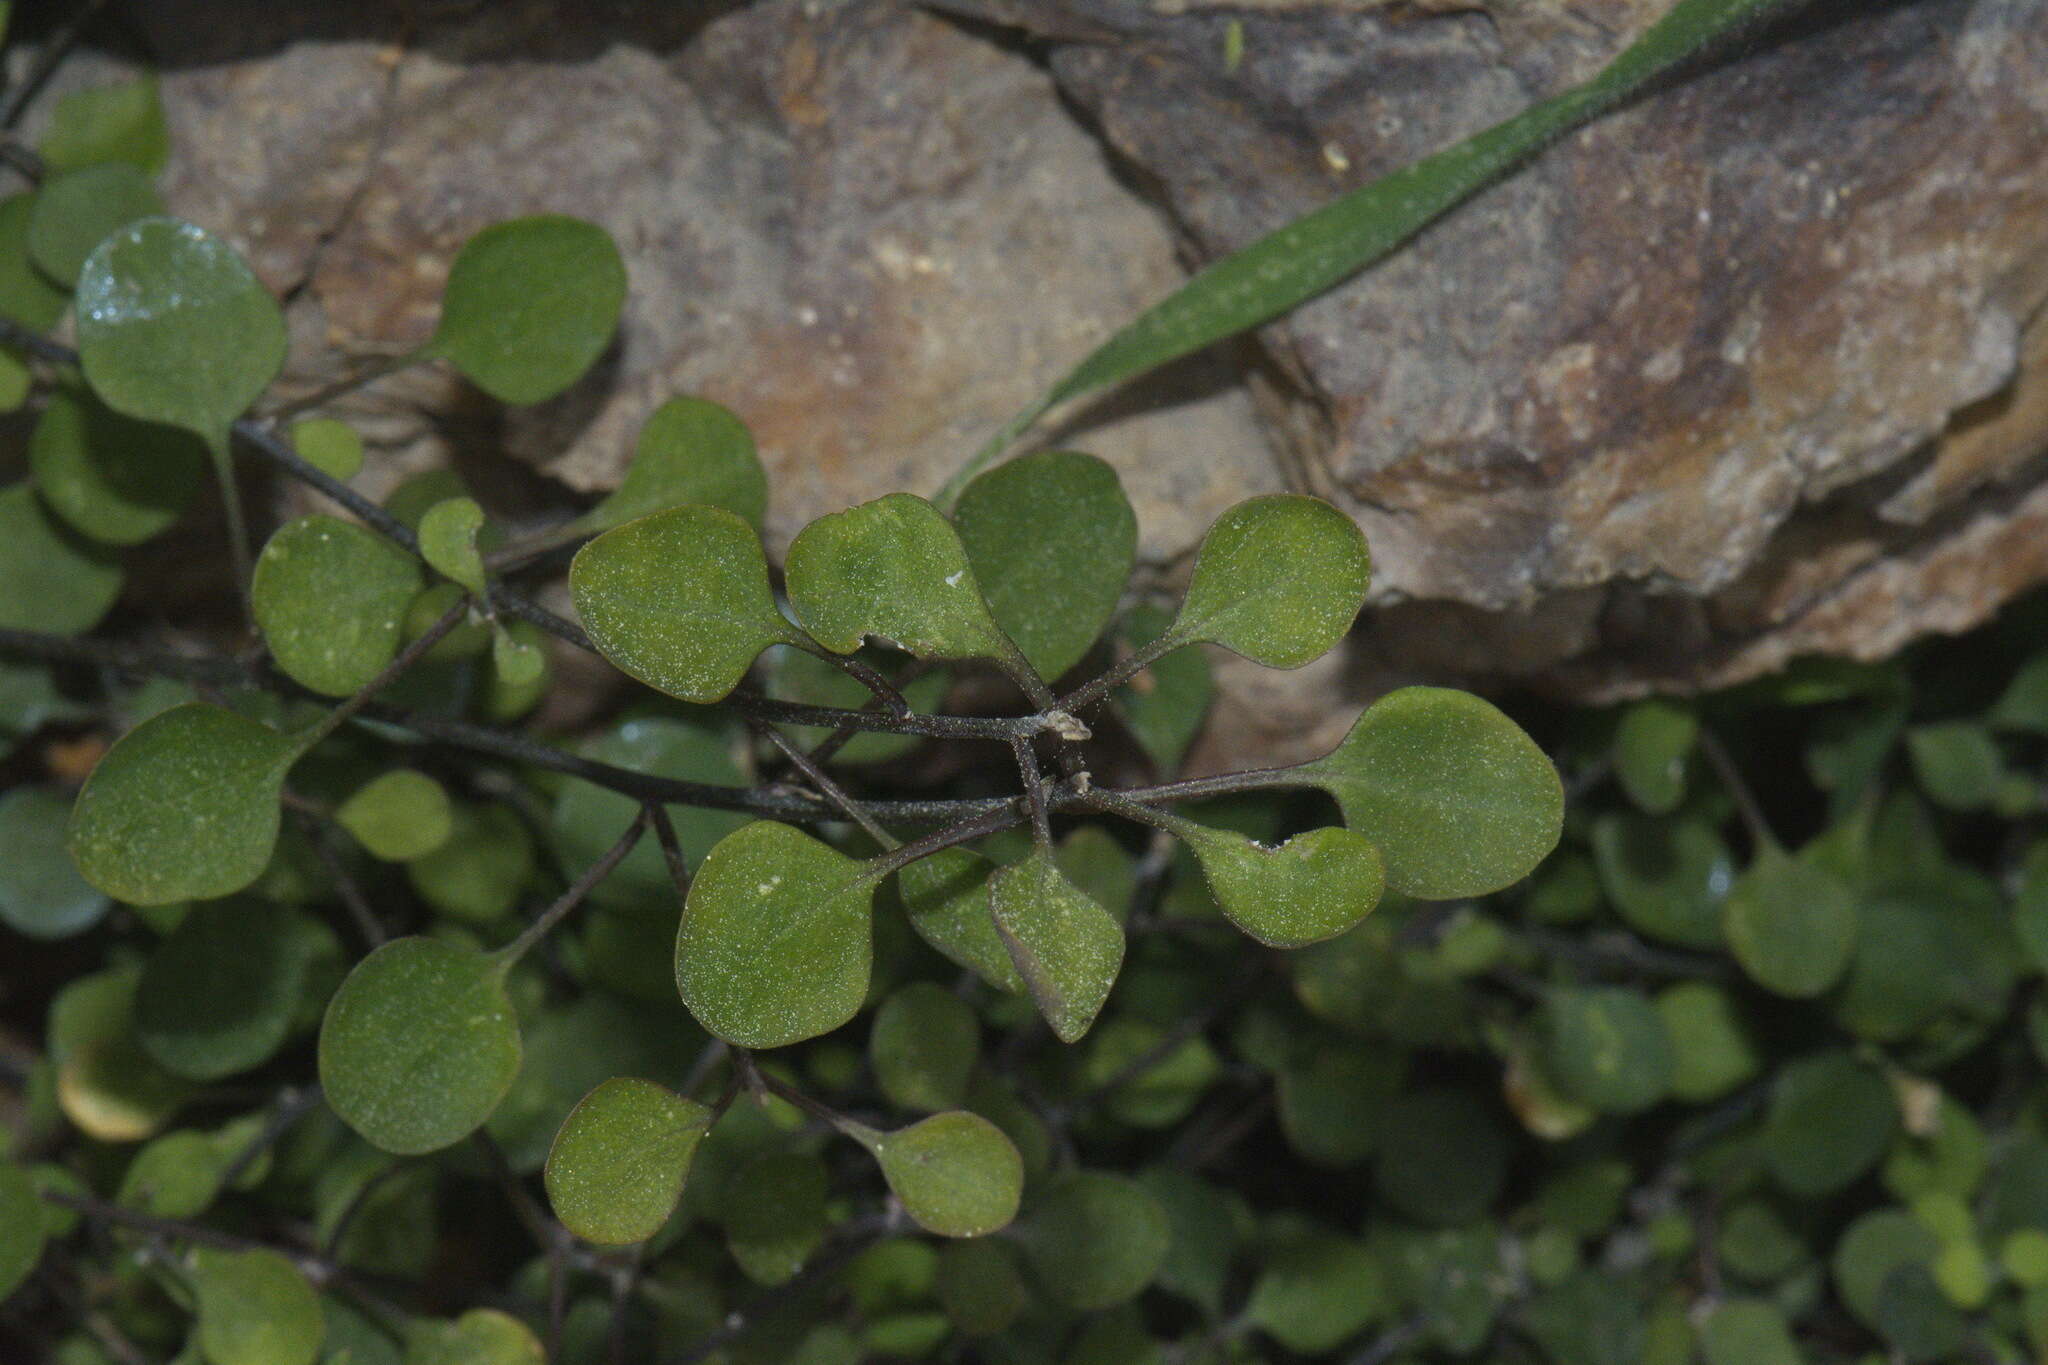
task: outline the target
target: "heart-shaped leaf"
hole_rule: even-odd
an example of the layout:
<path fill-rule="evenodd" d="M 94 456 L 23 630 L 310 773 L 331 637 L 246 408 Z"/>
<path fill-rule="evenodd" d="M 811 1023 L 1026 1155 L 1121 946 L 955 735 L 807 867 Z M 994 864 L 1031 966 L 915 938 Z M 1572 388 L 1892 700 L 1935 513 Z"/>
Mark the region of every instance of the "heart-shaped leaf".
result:
<path fill-rule="evenodd" d="M 1555 768 L 1523 731 L 1494 706 L 1465 692 L 1431 687 L 1408 687 L 1392 692 L 1368 708 L 1334 751 L 1294 770 L 1303 780 L 1325 788 L 1338 802 L 1347 825 L 1367 835 L 1381 851 L 1389 887 L 1404 894 L 1431 900 L 1489 894 L 1526 876 L 1556 845 L 1562 825 L 1563 793 Z"/>
<path fill-rule="evenodd" d="M 643 426 L 631 461 L 617 489 L 576 522 L 580 529 L 593 532 L 607 530 L 643 516 L 687 504 L 711 505 L 731 511 L 758 529 L 764 520 L 768 493 L 766 475 L 758 457 L 753 437 L 738 417 L 720 405 L 701 398 L 686 397 L 669 400 L 653 412 Z"/>
<path fill-rule="evenodd" d="M 1676 1063 L 1671 1043 L 1661 1015 L 1647 998 L 1625 987 L 1557 988 L 1544 1000 L 1543 1013 L 1548 1071 L 1566 1095 L 1603 1113 L 1632 1114 L 1651 1107 L 1668 1095 Z"/>
<path fill-rule="evenodd" d="M 375 857 L 389 862 L 405 862 L 425 856 L 445 844 L 453 830 L 452 809 L 445 789 L 431 777 L 409 768 L 384 773 L 353 793 L 335 812 L 335 820 Z"/>
<path fill-rule="evenodd" d="M 752 1049 L 784 1046 L 829 1032 L 853 1018 L 866 998 L 871 960 L 871 904 L 875 880 L 864 864 L 787 825 L 759 820 L 733 832 L 712 849 L 690 885 L 676 941 L 676 978 L 683 1002 L 708 1030 L 729 1042 Z"/>
<path fill-rule="evenodd" d="M 911 926 L 926 942 L 953 962 L 974 972 L 1002 990 L 1021 993 L 1027 989 L 996 926 L 989 901 L 989 878 L 997 868 L 988 858 L 967 848 L 947 848 L 910 864 L 898 873 L 900 894 Z"/>
<path fill-rule="evenodd" d="M 285 360 L 286 334 L 278 304 L 229 245 L 191 223 L 154 216 L 121 227 L 94 249 L 80 272 L 76 296 L 78 342 L 84 374 L 99 398 L 120 413 L 193 431 L 224 459 L 229 429 L 270 383 Z"/>
<path fill-rule="evenodd" d="M 197 1295 L 197 1343 L 210 1365 L 311 1365 L 318 1358 L 325 1328 L 319 1297 L 300 1270 L 282 1254 L 263 1248 L 241 1251 L 224 1251 L 202 1247 L 193 1252 L 190 1281 Z"/>
<path fill-rule="evenodd" d="M 371 681 L 397 655 L 408 608 L 420 591 L 422 579 L 417 562 L 391 542 L 360 526 L 316 513 L 287 524 L 272 536 L 257 560 L 251 591 L 253 612 L 278 667 L 305 687 L 330 696 L 346 696 Z"/>
<path fill-rule="evenodd" d="M 290 429 L 290 440 L 297 455 L 336 479 L 346 481 L 359 473 L 363 463 L 364 449 L 361 436 L 346 422 L 325 418 L 296 421 Z"/>
<path fill-rule="evenodd" d="M 875 1012 L 867 1050 L 877 1083 L 891 1102 L 907 1109 L 934 1111 L 958 1108 L 963 1102 L 979 1048 L 979 1022 L 972 1008 L 954 993 L 931 981 L 912 982 L 891 994 Z"/>
<path fill-rule="evenodd" d="M 438 939 L 411 937 L 388 942 L 356 965 L 328 1005 L 319 1040 L 319 1074 L 330 1108 L 375 1147 L 406 1156 L 448 1147 L 484 1124 L 519 1072 L 523 1049 L 517 1019 L 503 982 L 503 961 Z"/>
<path fill-rule="evenodd" d="M 186 431 L 120 416 L 80 388 L 60 385 L 51 395 L 29 441 L 29 460 L 39 494 L 69 525 L 95 540 L 116 545 L 136 544 L 156 536 L 175 522 L 189 503 L 205 467 L 205 446 Z"/>
<path fill-rule="evenodd" d="M 500 1310 L 474 1308 L 452 1321 L 411 1320 L 406 1323 L 404 1365 L 547 1365 L 543 1344 L 523 1322 Z"/>
<path fill-rule="evenodd" d="M 487 393 L 507 404 L 533 404 L 557 395 L 583 376 L 610 343 L 618 324 L 627 284 L 624 264 L 609 234 L 594 224 L 564 215 L 540 215 L 497 223 L 478 232 L 463 247 L 452 266 L 444 294 L 441 320 L 424 353 L 445 358 Z"/>
<path fill-rule="evenodd" d="M 1134 562 L 1137 533 L 1136 519 L 1114 470 L 1099 458 L 1073 452 L 1047 451 L 1009 461 L 978 477 L 963 493 L 953 515 L 959 535 L 993 617 L 1043 677 L 1055 679 L 1077 664 L 1100 634 L 1118 602 Z"/>
<path fill-rule="evenodd" d="M 0 1159 L 0 1301 L 4 1301 L 33 1272 L 40 1260 L 46 1238 L 46 1225 L 42 1214 L 43 1202 L 25 1169 L 11 1161 Z"/>
<path fill-rule="evenodd" d="M 1017 1226 L 1016 1236 L 1038 1278 L 1056 1301 L 1079 1311 L 1095 1311 L 1122 1303 L 1138 1294 L 1157 1275 L 1170 1246 L 1171 1230 L 1165 1211 L 1148 1191 L 1132 1180 L 1102 1171 L 1074 1170 L 1055 1178 Z"/>
<path fill-rule="evenodd" d="M 882 636 L 922 659 L 1009 658 L 1013 648 L 990 614 L 957 531 L 930 503 L 909 493 L 895 493 L 816 520 L 799 532 L 786 556 L 787 589 L 793 611 L 812 639 L 839 654 L 853 653 L 868 635 Z"/>
<path fill-rule="evenodd" d="M 1775 994 L 1799 1000 L 1824 994 L 1841 976 L 1854 952 L 1858 923 L 1855 897 L 1850 887 L 1827 869 L 1807 859 L 1790 857 L 1777 847 L 1763 846 L 1753 864 L 1734 885 L 1722 909 L 1722 927 L 1729 949 L 1753 980 Z"/>
<path fill-rule="evenodd" d="M 456 497 L 437 503 L 422 516 L 418 530 L 421 557 L 436 571 L 480 597 L 486 592 L 483 562 L 476 543 L 485 521 L 483 510 L 472 498 Z"/>
<path fill-rule="evenodd" d="M 33 939 L 58 939 L 81 933 L 100 922 L 109 907 L 108 897 L 82 879 L 64 846 L 64 832 L 70 816 L 71 802 L 51 790 L 23 785 L 0 797 L 0 923 Z"/>
<path fill-rule="evenodd" d="M 1167 636 L 1178 645 L 1201 641 L 1218 644 L 1270 668 L 1298 668 L 1323 655 L 1345 636 L 1363 604 L 1371 565 L 1364 537 L 1350 518 L 1319 498 L 1278 493 L 1246 500 L 1229 509 L 1213 524 L 1199 548 L 1187 595 Z"/>
<path fill-rule="evenodd" d="M 173 1073 L 195 1080 L 218 1080 L 261 1065 L 284 1044 L 299 1011 L 308 968 L 324 942 L 321 933 L 293 910 L 251 898 L 232 898 L 195 904 L 152 954 L 137 985 L 134 1008 L 136 1033 L 147 1053 Z"/>
<path fill-rule="evenodd" d="M 36 196 L 24 192 L 0 200 L 0 315 L 37 331 L 47 331 L 64 313 L 70 297 L 34 266 L 29 254 L 28 233 Z"/>
<path fill-rule="evenodd" d="M 615 1077 L 590 1091 L 568 1116 L 556 1136 L 546 1162 L 545 1185 L 557 1218 L 574 1234 L 598 1245 L 624 1245 L 645 1240 L 659 1230 L 675 1209 L 698 1144 L 710 1127 L 712 1111 L 647 1080 Z"/>
<path fill-rule="evenodd" d="M 1087 1033 L 1118 977 L 1125 949 L 1123 930 L 1112 915 L 1067 879 L 1046 851 L 1036 848 L 1020 862 L 998 870 L 987 883 L 993 916 L 1016 968 L 1057 1037 L 1066 1043 L 1076 1042 Z"/>
<path fill-rule="evenodd" d="M 1379 852 L 1365 836 L 1344 828 L 1320 828 L 1296 836 L 1271 849 L 1237 834 L 1178 820 L 1170 828 L 1194 850 L 1212 894 L 1227 917 L 1248 935 L 1275 948 L 1297 948 L 1342 934 L 1363 919 L 1379 901 L 1385 879 Z"/>
<path fill-rule="evenodd" d="M 121 567 L 110 553 L 77 537 L 49 515 L 31 487 L 24 483 L 0 491 L 0 628 L 32 630 L 69 635 L 92 629 L 112 607 L 122 587 Z"/>
<path fill-rule="evenodd" d="M 67 92 L 56 103 L 38 150 L 50 171 L 62 171 L 114 161 L 125 162 L 153 175 L 162 169 L 169 155 L 169 137 L 154 73 L 126 83 Z"/>
<path fill-rule="evenodd" d="M 873 1153 L 890 1188 L 911 1218 L 924 1230 L 946 1237 L 979 1237 L 1008 1225 L 1016 1215 L 1023 1183 L 1023 1163 L 1014 1144 L 995 1125 L 977 1114 L 957 1110 L 936 1114 L 906 1128 L 884 1134 L 852 1124 L 847 1130 Z"/>
<path fill-rule="evenodd" d="M 285 775 L 301 751 L 299 742 L 234 712 L 190 702 L 146 720 L 118 741 L 93 770 L 75 804 L 67 840 L 72 856 L 85 879 L 117 899 L 144 906 L 227 896 L 253 883 L 267 867 L 278 836 L 280 794 Z"/>
<path fill-rule="evenodd" d="M 725 509 L 692 505 L 640 518 L 594 539 L 575 556 L 568 579 L 577 610 L 598 649 L 622 671 L 670 695 L 701 704 L 719 701 L 732 692 L 761 651 L 774 643 L 805 647 L 809 642 L 776 609 L 758 536 L 742 518 Z"/>
<path fill-rule="evenodd" d="M 31 259 L 51 280 L 68 290 L 77 282 L 82 267 L 94 248 L 114 231 L 134 221 L 162 214 L 165 208 L 148 175 L 130 163 L 113 161 L 69 171 L 47 179 L 37 193 L 28 228 L 28 245 Z"/>

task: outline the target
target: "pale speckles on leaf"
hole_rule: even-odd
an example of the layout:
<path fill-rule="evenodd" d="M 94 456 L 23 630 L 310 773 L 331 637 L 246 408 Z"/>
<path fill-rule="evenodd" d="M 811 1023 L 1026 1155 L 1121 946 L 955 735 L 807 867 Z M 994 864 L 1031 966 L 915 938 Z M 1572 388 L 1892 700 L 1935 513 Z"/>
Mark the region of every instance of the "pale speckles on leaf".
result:
<path fill-rule="evenodd" d="M 1085 1035 L 1106 1000 L 1120 970 L 1125 947 L 1123 931 L 1111 914 L 1067 879 L 1046 852 L 1035 851 L 1018 863 L 998 870 L 989 880 L 989 894 L 995 920 L 1017 970 L 1055 1033 L 1064 1042 L 1073 1043 Z"/>

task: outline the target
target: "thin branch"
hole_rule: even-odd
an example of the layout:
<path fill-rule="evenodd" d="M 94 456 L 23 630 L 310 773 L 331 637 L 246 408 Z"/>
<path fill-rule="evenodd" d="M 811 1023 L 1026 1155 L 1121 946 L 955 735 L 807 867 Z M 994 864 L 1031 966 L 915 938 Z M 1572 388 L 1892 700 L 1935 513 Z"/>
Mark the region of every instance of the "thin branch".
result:
<path fill-rule="evenodd" d="M 306 412 L 320 408 L 379 379 L 429 359 L 419 349 L 394 355 L 374 357 L 350 374 L 333 381 L 309 394 L 282 405 L 267 417 L 273 425 L 281 425 Z"/>
<path fill-rule="evenodd" d="M 1011 746 L 1019 771 L 1029 814 L 1035 848 L 1041 851 L 1049 851 L 1052 844 L 1045 785 L 1030 738 L 1019 736 L 1012 739 Z"/>
<path fill-rule="evenodd" d="M 1782 846 L 1773 833 L 1757 799 L 1720 739 L 1704 726 L 1700 726 L 1697 737 L 1698 745 L 1735 803 L 1739 815 L 1758 850 L 1783 851 Z"/>
<path fill-rule="evenodd" d="M 509 944 L 497 951 L 494 956 L 507 966 L 516 962 L 586 898 L 592 889 L 608 875 L 636 846 L 649 824 L 648 807 L 644 806 L 627 829 L 613 845 L 584 871 L 570 887 Z"/>
<path fill-rule="evenodd" d="M 774 726 L 765 722 L 750 720 L 750 728 L 773 744 L 823 797 L 861 827 L 885 850 L 894 849 L 900 843 L 813 760 Z"/>
<path fill-rule="evenodd" d="M 295 810 L 294 814 L 314 851 L 331 878 L 346 911 L 370 951 L 382 946 L 387 938 L 385 930 L 334 847 L 327 825 L 321 818 L 306 810 Z"/>
<path fill-rule="evenodd" d="M 318 1083 L 302 1087 L 287 1087 L 279 1093 L 274 1109 L 260 1132 L 240 1150 L 221 1173 L 218 1183 L 220 1188 L 227 1189 L 264 1153 L 277 1143 L 300 1119 L 324 1102 L 324 1094 Z"/>
<path fill-rule="evenodd" d="M 469 610 L 469 601 L 465 598 L 455 602 L 421 635 L 409 643 L 370 681 L 335 708 L 314 727 L 307 741 L 309 747 L 330 735 L 370 703 L 378 693 L 396 682 L 466 618 Z"/>

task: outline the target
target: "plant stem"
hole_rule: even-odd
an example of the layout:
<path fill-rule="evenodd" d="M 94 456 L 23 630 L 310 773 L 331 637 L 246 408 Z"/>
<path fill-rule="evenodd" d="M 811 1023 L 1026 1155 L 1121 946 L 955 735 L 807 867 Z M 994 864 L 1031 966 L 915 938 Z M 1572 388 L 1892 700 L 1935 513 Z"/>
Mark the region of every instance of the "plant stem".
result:
<path fill-rule="evenodd" d="M 1030 739 L 1020 736 L 1013 738 L 1011 745 L 1019 770 L 1029 814 L 1035 848 L 1042 852 L 1050 852 L 1052 842 L 1044 780 Z"/>
<path fill-rule="evenodd" d="M 771 724 L 750 719 L 750 728 L 768 740 L 792 763 L 823 797 L 861 827 L 886 851 L 895 849 L 900 843 L 802 750 Z"/>
<path fill-rule="evenodd" d="M 391 374 L 420 363 L 430 358 L 422 348 L 410 352 L 374 358 L 353 373 L 330 383 L 314 392 L 284 405 L 269 415 L 268 420 L 274 424 L 283 424 L 305 412 L 316 409 Z"/>
<path fill-rule="evenodd" d="M 513 941 L 493 954 L 501 972 L 506 971 L 587 897 L 591 890 L 631 852 L 647 829 L 649 822 L 647 809 L 644 805 L 621 837 L 582 874 Z"/>
<path fill-rule="evenodd" d="M 1773 833 L 1753 792 L 1741 775 L 1731 756 L 1718 737 L 1702 724 L 1698 732 L 1696 743 L 1735 803 L 1738 814 L 1759 852 L 1768 851 L 1783 854 L 1783 847 Z"/>
<path fill-rule="evenodd" d="M 336 707 L 306 734 L 304 745 L 308 749 L 323 740 L 367 706 L 379 692 L 396 681 L 464 620 L 470 610 L 470 600 L 466 597 L 455 602 L 423 633 L 404 647 L 371 681 Z"/>
<path fill-rule="evenodd" d="M 1128 681 L 1160 658 L 1187 643 L 1180 640 L 1170 631 L 1130 653 L 1101 675 L 1056 701 L 1056 708 L 1071 713 L 1076 713 L 1100 700 L 1112 690 Z"/>

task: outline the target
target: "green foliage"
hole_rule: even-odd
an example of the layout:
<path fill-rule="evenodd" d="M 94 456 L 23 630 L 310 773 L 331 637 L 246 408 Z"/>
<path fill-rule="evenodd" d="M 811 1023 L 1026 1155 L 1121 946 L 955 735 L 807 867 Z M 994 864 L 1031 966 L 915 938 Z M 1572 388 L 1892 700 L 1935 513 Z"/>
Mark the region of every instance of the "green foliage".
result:
<path fill-rule="evenodd" d="M 0 1158 L 0 1299 L 10 1295 L 35 1269 L 43 1253 L 46 1231 L 42 1201 L 26 1170 L 13 1162 Z"/>
<path fill-rule="evenodd" d="M 339 949 L 331 930 L 297 912 L 247 897 L 196 903 L 150 956 L 135 989 L 135 1035 L 153 1059 L 175 1074 L 194 1080 L 216 1080 L 254 1068 L 273 1056 L 293 1030 L 314 984 L 309 973 L 317 960 L 338 958 Z"/>
<path fill-rule="evenodd" d="M 1311 830 L 1273 848 L 1236 835 L 1184 821 L 1174 829 L 1194 850 L 1212 894 L 1227 917 L 1250 936 L 1273 947 L 1297 948 L 1342 934 L 1363 919 L 1377 905 L 1384 880 L 1379 852 L 1369 840 L 1353 831 L 1339 828 Z"/>
<path fill-rule="evenodd" d="M 479 597 L 486 592 L 484 569 L 477 540 L 485 521 L 482 509 L 472 498 L 456 497 L 437 503 L 422 516 L 418 530 L 421 556 L 429 567 Z"/>
<path fill-rule="evenodd" d="M 990 1120 L 965 1111 L 952 1111 L 934 1115 L 895 1132 L 881 1133 L 856 1126 L 849 1131 L 873 1154 L 889 1187 L 919 1227 L 946 1237 L 978 1237 L 1004 1227 L 1015 1217 L 1023 1182 L 1022 1160 L 1014 1144 Z"/>
<path fill-rule="evenodd" d="M 22 484 L 0 491 L 0 629 L 38 629 L 68 635 L 90 630 L 108 613 L 121 591 L 122 573 L 114 556 L 73 534 L 53 519 L 30 485 Z"/>
<path fill-rule="evenodd" d="M 137 220 L 161 215 L 165 209 L 148 176 L 135 166 L 121 161 L 110 161 L 58 174 L 46 181 L 37 194 L 28 227 L 28 251 L 35 266 L 66 290 L 72 289 L 93 249 L 115 230 Z"/>
<path fill-rule="evenodd" d="M 562 215 L 541 215 L 497 224 L 476 234 L 465 245 L 452 266 L 443 299 L 441 320 L 425 352 L 444 358 L 492 397 L 511 404 L 535 404 L 560 393 L 583 375 L 610 343 L 617 327 L 627 285 L 623 261 L 609 235 L 594 224 Z"/>
<path fill-rule="evenodd" d="M 669 400 L 654 411 L 643 425 L 633 457 L 618 487 L 575 523 L 578 529 L 594 532 L 608 530 L 647 515 L 686 505 L 718 507 L 736 514 L 758 530 L 765 516 L 768 488 L 751 433 L 734 413 L 705 399 L 685 397 Z"/>
<path fill-rule="evenodd" d="M 1162 639 L 1177 645 L 1200 641 L 1217 644 L 1271 668 L 1298 668 L 1327 653 L 1349 629 L 1363 603 L 1369 576 L 1369 558 L 1364 539 L 1353 521 L 1326 502 L 1298 495 L 1270 495 L 1241 502 L 1218 519 L 1200 545 L 1184 605 Z"/>
<path fill-rule="evenodd" d="M 1107 999 L 1121 967 L 1125 951 L 1124 931 L 1111 914 L 1067 878 L 1045 849 L 1035 849 L 1027 857 L 990 875 L 987 894 L 994 923 L 1018 972 L 1056 1036 L 1071 1044 L 1085 1035 Z"/>
<path fill-rule="evenodd" d="M 325 1327 L 318 1297 L 302 1273 L 285 1257 L 270 1250 L 224 1251 L 201 1249 L 192 1256 L 191 1277 L 198 1302 L 198 1345 L 211 1365 L 312 1365 L 318 1357 Z"/>
<path fill-rule="evenodd" d="M 630 1077 L 606 1081 L 586 1096 L 562 1123 L 546 1162 L 546 1189 L 557 1217 L 575 1234 L 599 1245 L 623 1245 L 647 1240 L 669 1219 L 682 1192 L 698 1144 L 710 1127 L 712 1110 L 652 1083 Z"/>
<path fill-rule="evenodd" d="M 371 531 L 336 518 L 314 514 L 286 524 L 273 535 L 258 558 L 250 595 L 255 619 L 278 666 L 306 688 L 331 696 L 346 696 L 369 682 L 394 658 L 400 646 L 406 611 L 421 589 L 422 575 L 417 561 Z"/>
<path fill-rule="evenodd" d="M 166 531 L 182 515 L 199 482 L 205 463 L 204 445 L 178 429 L 122 417 L 79 388 L 65 387 L 52 393 L 30 439 L 27 450 L 37 490 L 48 507 L 83 536 L 110 545 L 135 545 Z"/>
<path fill-rule="evenodd" d="M 19 786 L 0 797 L 0 922 L 21 934 L 40 939 L 64 938 L 86 931 L 99 922 L 109 908 L 106 896 L 81 877 L 63 845 L 72 803 L 51 790 Z"/>
<path fill-rule="evenodd" d="M 453 818 L 446 790 L 431 777 L 411 769 L 396 769 L 383 773 L 351 794 L 335 811 L 336 822 L 378 859 L 403 863 L 422 858 L 445 845 L 453 833 Z"/>
<path fill-rule="evenodd" d="M 73 91 L 57 99 L 38 151 L 50 171 L 62 172 L 109 163 L 126 163 L 152 175 L 161 170 L 169 155 L 169 138 L 154 74 L 121 84 Z"/>

